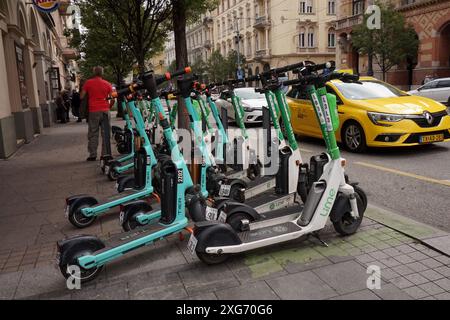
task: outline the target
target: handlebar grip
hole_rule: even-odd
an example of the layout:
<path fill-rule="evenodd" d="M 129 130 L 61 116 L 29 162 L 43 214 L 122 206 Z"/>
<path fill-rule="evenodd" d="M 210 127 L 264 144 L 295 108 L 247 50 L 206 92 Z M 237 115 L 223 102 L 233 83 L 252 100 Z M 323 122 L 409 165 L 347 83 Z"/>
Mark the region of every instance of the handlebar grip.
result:
<path fill-rule="evenodd" d="M 134 84 L 131 84 L 126 88 L 118 90 L 112 93 L 111 96 L 114 98 L 116 98 L 121 95 L 125 95 L 129 93 L 133 93 L 137 90 L 139 86 L 137 83 L 132 83 Z"/>
<path fill-rule="evenodd" d="M 169 80 L 174 77 L 180 76 L 182 75 L 191 73 L 192 71 L 191 67 L 188 66 L 183 69 L 178 70 L 172 73 L 167 72 L 165 75 L 166 75 L 166 79 Z"/>

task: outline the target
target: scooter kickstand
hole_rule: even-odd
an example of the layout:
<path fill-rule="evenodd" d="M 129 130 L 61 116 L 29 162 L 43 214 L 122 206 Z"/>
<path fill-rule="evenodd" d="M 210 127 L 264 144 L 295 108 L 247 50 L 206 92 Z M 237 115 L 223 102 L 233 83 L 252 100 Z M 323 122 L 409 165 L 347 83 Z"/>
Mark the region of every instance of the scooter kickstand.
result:
<path fill-rule="evenodd" d="M 319 234 L 318 232 L 314 232 L 309 235 L 311 235 L 319 241 L 321 245 L 325 247 L 329 247 L 329 246 L 326 242 L 321 239 Z"/>

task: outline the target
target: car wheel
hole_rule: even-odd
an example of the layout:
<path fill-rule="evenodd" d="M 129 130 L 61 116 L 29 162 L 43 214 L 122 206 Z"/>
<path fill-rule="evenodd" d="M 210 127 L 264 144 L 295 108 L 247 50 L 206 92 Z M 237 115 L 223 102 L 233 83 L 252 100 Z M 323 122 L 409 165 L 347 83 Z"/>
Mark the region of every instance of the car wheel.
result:
<path fill-rule="evenodd" d="M 362 127 L 357 122 L 353 122 L 353 121 L 346 124 L 343 129 L 342 136 L 342 141 L 346 149 L 351 152 L 359 153 L 364 152 L 367 148 L 366 140 L 364 131 Z"/>

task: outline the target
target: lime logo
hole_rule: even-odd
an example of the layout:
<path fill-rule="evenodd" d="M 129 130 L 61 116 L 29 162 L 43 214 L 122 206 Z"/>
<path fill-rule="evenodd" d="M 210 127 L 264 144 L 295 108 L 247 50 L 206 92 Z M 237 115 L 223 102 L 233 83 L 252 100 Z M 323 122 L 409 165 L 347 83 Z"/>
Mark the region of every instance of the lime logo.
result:
<path fill-rule="evenodd" d="M 273 210 L 275 208 L 275 204 L 273 203 L 271 203 L 270 206 L 270 210 Z"/>
<path fill-rule="evenodd" d="M 33 3 L 35 7 L 39 10 L 43 12 L 52 12 L 56 10 L 59 6 L 60 2 L 60 0 L 33 0 Z"/>
<path fill-rule="evenodd" d="M 336 194 L 336 190 L 332 189 L 330 190 L 325 203 L 322 209 L 321 215 L 324 216 L 330 215 L 329 214 L 333 206 Z"/>

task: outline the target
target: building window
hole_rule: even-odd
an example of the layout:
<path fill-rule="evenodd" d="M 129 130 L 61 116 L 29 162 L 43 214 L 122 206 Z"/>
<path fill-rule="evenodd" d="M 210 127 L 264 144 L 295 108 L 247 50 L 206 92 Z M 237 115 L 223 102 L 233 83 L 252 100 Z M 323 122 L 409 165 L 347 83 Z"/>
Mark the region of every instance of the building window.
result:
<path fill-rule="evenodd" d="M 354 16 L 355 15 L 362 14 L 364 11 L 364 0 L 353 0 L 352 12 Z"/>
<path fill-rule="evenodd" d="M 328 47 L 331 48 L 335 48 L 336 44 L 336 37 L 335 30 L 332 28 L 331 27 L 328 31 Z"/>
<path fill-rule="evenodd" d="M 300 1 L 299 12 L 303 14 L 308 14 L 313 13 L 313 0 L 302 0 Z"/>
<path fill-rule="evenodd" d="M 258 51 L 260 47 L 259 44 L 259 37 L 257 32 L 255 35 L 255 50 Z"/>
<path fill-rule="evenodd" d="M 309 48 L 313 48 L 315 44 L 314 41 L 314 29 L 310 28 L 308 32 L 307 38 L 308 46 Z"/>
<path fill-rule="evenodd" d="M 329 0 L 328 3 L 328 15 L 335 15 L 336 13 L 336 1 L 334 0 Z"/>
<path fill-rule="evenodd" d="M 246 9 L 246 27 L 249 27 L 251 23 L 251 13 L 250 6 L 247 6 Z"/>
<path fill-rule="evenodd" d="M 299 35 L 299 46 L 300 48 L 304 48 L 306 45 L 305 32 L 304 28 L 302 28 Z"/>
<path fill-rule="evenodd" d="M 247 48 L 246 53 L 249 57 L 250 56 L 252 51 L 251 43 L 251 39 L 249 36 L 247 39 L 247 46 L 246 50 Z"/>

